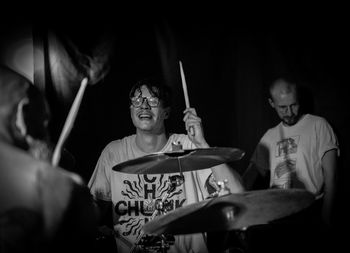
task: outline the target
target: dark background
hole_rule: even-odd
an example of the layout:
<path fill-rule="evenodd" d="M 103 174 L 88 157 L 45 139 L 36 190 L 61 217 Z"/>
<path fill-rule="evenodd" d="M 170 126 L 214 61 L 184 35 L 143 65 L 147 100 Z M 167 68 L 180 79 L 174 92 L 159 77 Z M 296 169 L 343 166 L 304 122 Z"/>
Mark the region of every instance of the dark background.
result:
<path fill-rule="evenodd" d="M 245 170 L 255 146 L 265 131 L 279 122 L 274 110 L 269 107 L 265 93 L 265 89 L 275 74 L 289 72 L 297 76 L 301 81 L 307 93 L 309 111 L 326 118 L 333 127 L 339 139 L 341 154 L 339 162 L 338 181 L 337 219 L 340 224 L 348 220 L 345 207 L 349 192 L 346 185 L 350 153 L 348 145 L 349 135 L 347 124 L 349 118 L 348 91 L 349 81 L 345 76 L 348 72 L 348 41 L 346 32 L 338 22 L 317 22 L 294 25 L 288 24 L 277 28 L 257 25 L 247 28 L 237 22 L 236 18 L 222 17 L 214 18 L 208 15 L 193 16 L 189 15 L 150 15 L 146 14 L 119 17 L 120 11 L 115 14 L 93 16 L 88 13 L 73 15 L 61 19 L 45 17 L 41 22 L 37 20 L 33 22 L 35 29 L 58 31 L 71 39 L 82 52 L 88 53 L 96 44 L 101 35 L 107 33 L 113 37 L 115 47 L 110 64 L 110 70 L 106 77 L 95 85 L 87 88 L 73 129 L 64 147 L 74 156 L 75 162 L 74 168 L 69 168 L 78 173 L 88 182 L 101 151 L 108 142 L 135 133 L 130 119 L 128 104 L 128 91 L 137 80 L 151 76 L 162 75 L 173 89 L 174 95 L 172 118 L 166 123 L 170 132 L 185 132 L 182 114 L 185 106 L 178 64 L 178 60 L 182 60 L 186 77 L 190 102 L 202 119 L 207 141 L 211 146 L 240 148 L 246 152 L 244 159 L 231 163 L 232 167 L 241 173 Z M 53 140 L 57 140 L 68 109 L 55 105 L 51 128 Z M 21 27 L 21 22 L 2 25 L 2 37 L 7 36 L 8 32 Z"/>

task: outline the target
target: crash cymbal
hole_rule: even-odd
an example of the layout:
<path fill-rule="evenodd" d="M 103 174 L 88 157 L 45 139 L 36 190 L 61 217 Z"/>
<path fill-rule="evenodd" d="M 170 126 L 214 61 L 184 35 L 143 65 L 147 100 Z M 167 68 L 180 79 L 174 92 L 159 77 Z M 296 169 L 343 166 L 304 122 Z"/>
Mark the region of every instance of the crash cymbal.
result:
<path fill-rule="evenodd" d="M 244 156 L 244 152 L 242 150 L 234 148 L 226 148 L 212 147 L 214 148 L 198 149 L 188 149 L 162 153 L 155 153 L 121 163 L 113 167 L 113 170 L 126 173 L 139 174 L 151 174 L 174 173 L 197 170 L 208 168 L 224 163 L 239 160 Z"/>
<path fill-rule="evenodd" d="M 298 212 L 308 207 L 315 200 L 315 196 L 311 193 L 305 190 L 297 189 L 269 189 L 267 190 L 260 190 L 222 196 L 181 207 L 161 216 L 157 217 L 143 226 L 144 233 L 149 234 L 185 234 L 218 231 L 228 231 L 236 229 L 243 229 L 253 225 L 266 224 L 274 220 L 288 216 Z"/>

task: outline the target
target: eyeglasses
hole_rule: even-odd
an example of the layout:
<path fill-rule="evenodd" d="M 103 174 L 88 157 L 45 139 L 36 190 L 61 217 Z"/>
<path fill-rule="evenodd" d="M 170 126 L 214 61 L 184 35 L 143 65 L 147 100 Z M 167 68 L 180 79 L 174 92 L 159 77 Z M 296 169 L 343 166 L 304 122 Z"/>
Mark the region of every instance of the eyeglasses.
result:
<path fill-rule="evenodd" d="M 131 98 L 131 104 L 136 108 L 141 107 L 145 100 L 147 100 L 148 105 L 151 107 L 158 107 L 160 102 L 159 98 L 155 97 L 142 97 L 141 96 L 137 97 Z"/>

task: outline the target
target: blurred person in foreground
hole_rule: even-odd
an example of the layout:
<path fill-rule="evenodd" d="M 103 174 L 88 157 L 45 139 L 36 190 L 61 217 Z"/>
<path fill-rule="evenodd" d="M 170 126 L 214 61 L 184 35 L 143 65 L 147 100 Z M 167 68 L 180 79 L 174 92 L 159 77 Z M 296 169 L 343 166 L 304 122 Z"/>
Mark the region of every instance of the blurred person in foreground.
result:
<path fill-rule="evenodd" d="M 27 79 L 6 66 L 0 66 L 0 252 L 62 252 L 80 250 L 84 252 L 92 252 L 94 247 L 94 240 L 96 233 L 98 214 L 92 202 L 90 194 L 81 177 L 74 173 L 66 171 L 58 167 L 53 167 L 50 163 L 52 152 L 49 144 L 49 134 L 47 128 L 50 115 L 45 98 L 37 88 Z"/>

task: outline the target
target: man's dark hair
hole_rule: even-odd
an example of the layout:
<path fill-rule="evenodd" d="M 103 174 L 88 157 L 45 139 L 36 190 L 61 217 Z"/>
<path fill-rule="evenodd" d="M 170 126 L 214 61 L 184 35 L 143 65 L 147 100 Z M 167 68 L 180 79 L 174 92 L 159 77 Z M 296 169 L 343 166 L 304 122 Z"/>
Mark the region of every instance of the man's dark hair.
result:
<path fill-rule="evenodd" d="M 141 88 L 144 84 L 147 87 L 150 92 L 152 96 L 159 98 L 164 108 L 165 107 L 171 107 L 172 93 L 171 88 L 167 85 L 166 85 L 162 79 L 151 78 L 147 78 L 137 82 L 137 83 L 133 85 L 129 93 L 129 97 L 130 99 L 134 97 L 134 95 L 137 90 L 141 93 Z"/>

